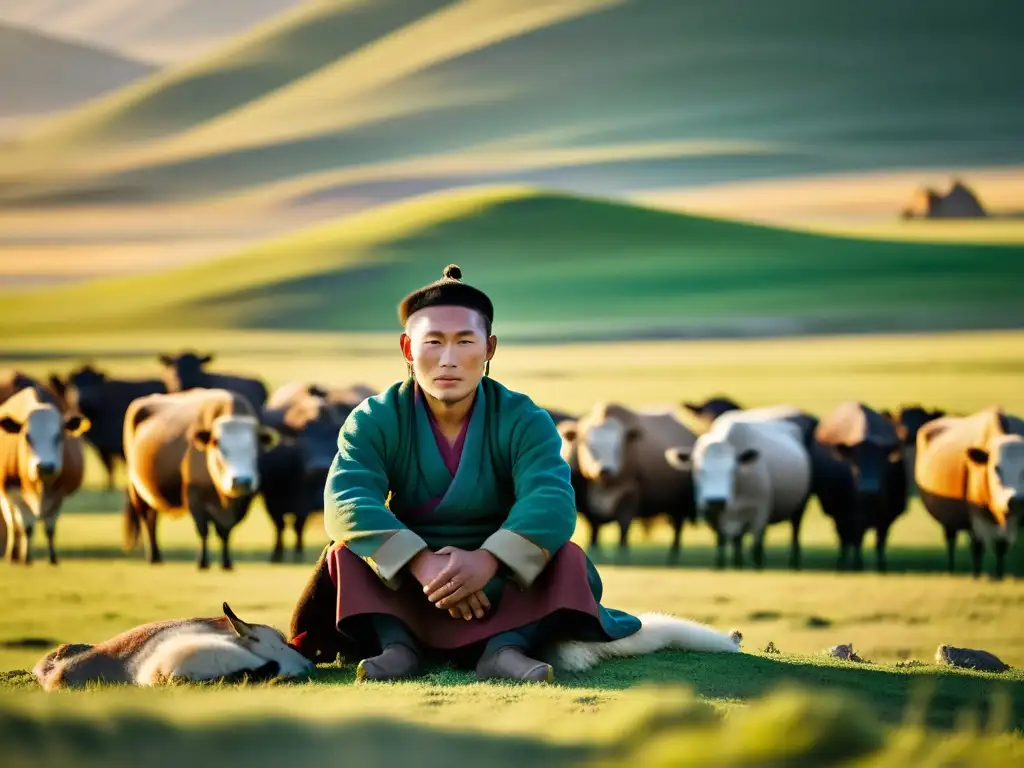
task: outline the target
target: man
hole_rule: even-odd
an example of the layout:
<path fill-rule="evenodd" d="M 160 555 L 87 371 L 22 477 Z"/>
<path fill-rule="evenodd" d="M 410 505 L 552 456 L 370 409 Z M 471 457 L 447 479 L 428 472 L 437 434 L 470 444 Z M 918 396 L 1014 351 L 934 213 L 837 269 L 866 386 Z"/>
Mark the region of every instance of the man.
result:
<path fill-rule="evenodd" d="M 570 541 L 577 513 L 568 465 L 560 458 L 560 437 L 550 416 L 525 395 L 511 391 L 487 376 L 496 347 L 491 300 L 481 291 L 462 282 L 459 267 L 450 264 L 441 279 L 409 294 L 399 305 L 400 345 L 410 376 L 357 406 L 339 432 L 338 448 L 325 489 L 325 528 L 334 543 L 326 548 L 292 618 L 292 643 L 310 658 L 340 652 L 360 659 L 357 680 L 391 680 L 417 675 L 428 657 L 473 662 L 479 677 L 551 682 L 554 669 L 533 657 L 541 645 L 560 639 L 611 641 L 634 634 L 642 626 L 638 618 L 600 605 L 602 585 L 595 568 L 580 548 Z"/>

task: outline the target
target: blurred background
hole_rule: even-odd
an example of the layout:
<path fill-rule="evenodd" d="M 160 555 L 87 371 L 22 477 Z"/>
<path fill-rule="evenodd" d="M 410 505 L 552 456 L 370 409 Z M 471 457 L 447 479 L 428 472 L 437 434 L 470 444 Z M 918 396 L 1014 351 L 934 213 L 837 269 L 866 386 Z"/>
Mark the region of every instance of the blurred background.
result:
<path fill-rule="evenodd" d="M 209 370 L 258 379 L 271 394 L 287 383 L 379 391 L 405 375 L 397 344 L 396 302 L 453 262 L 495 301 L 499 350 L 490 375 L 548 407 L 576 417 L 605 399 L 634 407 L 669 406 L 699 434 L 709 422 L 683 405 L 722 395 L 744 408 L 787 403 L 821 419 L 849 400 L 898 417 L 906 407 L 968 415 L 993 406 L 1024 416 L 1024 5 L 1018 2 L 747 0 L 0 0 L 0 370 L 60 383 L 83 364 L 120 379 L 163 379 L 162 355 L 210 355 Z M 950 576 L 943 531 L 910 486 L 909 501 L 890 532 L 889 575 L 877 575 L 870 531 L 863 574 L 836 574 L 837 528 L 813 497 L 804 521 L 805 572 L 787 574 L 789 527 L 770 528 L 767 573 L 714 571 L 715 538 L 705 523 L 686 522 L 680 561 L 665 567 L 671 528 L 661 519 L 631 528 L 629 552 L 618 551 L 618 526 L 607 526 L 592 556 L 603 568 L 612 605 L 632 610 L 666 608 L 724 626 L 740 624 L 755 651 L 770 640 L 802 654 L 851 639 L 861 653 L 883 663 L 931 658 L 940 641 L 987 647 L 1011 663 L 1024 663 L 1023 546 L 1009 548 L 1006 582 L 973 581 L 965 536 Z M 121 548 L 124 465 L 109 474 L 90 443 L 85 483 L 63 504 L 56 571 L 37 564 L 32 578 L 5 564 L 0 587 L 12 609 L 0 615 L 0 667 L 28 669 L 42 651 L 25 640 L 93 641 L 170 612 L 218 612 L 222 593 L 238 610 L 281 627 L 326 536 L 314 511 L 302 551 L 269 565 L 276 534 L 261 497 L 231 536 L 246 576 L 195 572 L 196 535 L 188 518 L 160 520 L 167 571 Z M 1024 696 L 1017 681 L 1010 713 L 1024 725 Z M 582 520 L 576 538 L 587 544 L 591 530 Z"/>

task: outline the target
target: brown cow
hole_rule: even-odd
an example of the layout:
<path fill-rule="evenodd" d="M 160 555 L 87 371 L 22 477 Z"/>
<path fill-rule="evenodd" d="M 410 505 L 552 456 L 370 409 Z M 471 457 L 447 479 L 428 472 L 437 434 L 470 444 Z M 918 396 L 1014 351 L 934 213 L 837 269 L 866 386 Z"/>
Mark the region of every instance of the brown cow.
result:
<path fill-rule="evenodd" d="M 926 423 L 918 432 L 915 477 L 923 503 L 928 511 L 944 527 L 947 543 L 949 572 L 953 572 L 957 532 L 968 530 L 971 541 L 974 576 L 979 577 L 985 543 L 993 547 L 996 559 L 995 578 L 1003 578 L 1006 551 L 1014 543 L 1024 511 L 1024 420 L 1007 414 L 995 406 L 965 417 L 948 416 Z"/>
<path fill-rule="evenodd" d="M 61 391 L 56 390 L 39 380 L 19 370 L 9 370 L 0 372 L 0 403 L 4 402 L 19 391 L 34 386 L 44 401 L 53 405 L 63 411 L 68 411 L 66 402 Z"/>
<path fill-rule="evenodd" d="M 89 428 L 89 420 L 79 414 L 63 414 L 38 387 L 30 386 L 15 393 L 0 405 L 0 509 L 3 515 L 3 524 L 0 528 L 0 551 L 4 551 L 12 562 L 31 563 L 31 540 L 36 521 L 43 522 L 47 538 L 50 564 L 57 564 L 54 542 L 56 524 L 64 498 L 80 489 L 84 474 L 84 448 L 80 435 Z"/>
<path fill-rule="evenodd" d="M 137 543 L 141 521 L 146 523 L 149 563 L 162 562 L 156 539 L 156 521 L 158 512 L 178 516 L 188 511 L 192 516 L 201 540 L 198 564 L 200 568 L 208 568 L 207 537 L 211 520 L 222 543 L 222 568 L 232 568 L 228 543 L 229 532 L 240 520 L 259 487 L 258 455 L 260 450 L 272 448 L 280 440 L 277 431 L 260 425 L 254 406 L 243 396 L 221 389 L 199 389 L 178 393 L 150 395 L 133 401 L 126 414 L 124 440 L 129 480 L 125 519 L 125 545 L 130 550 Z"/>
<path fill-rule="evenodd" d="M 565 441 L 575 442 L 575 457 L 581 476 L 587 480 L 587 504 L 590 515 L 599 520 L 618 520 L 620 527 L 620 550 L 626 547 L 629 527 L 633 519 L 669 514 L 674 526 L 674 537 L 670 552 L 673 559 L 679 555 L 682 527 L 686 519 L 695 519 L 692 474 L 671 468 L 665 457 L 666 450 L 673 447 L 692 448 L 696 438 L 674 413 L 667 411 L 635 411 L 616 403 L 599 403 L 577 421 L 575 429 L 568 425 L 559 430 L 563 439 L 563 457 L 571 451 Z"/>

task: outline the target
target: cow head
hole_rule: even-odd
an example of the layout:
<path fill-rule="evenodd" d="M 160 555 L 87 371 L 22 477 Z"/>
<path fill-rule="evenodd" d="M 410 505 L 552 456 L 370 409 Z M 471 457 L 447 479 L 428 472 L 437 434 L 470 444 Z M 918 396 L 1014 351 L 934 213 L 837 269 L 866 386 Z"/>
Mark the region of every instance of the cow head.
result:
<path fill-rule="evenodd" d="M 1011 522 L 1019 523 L 1024 516 L 1024 438 L 1017 435 L 1003 435 L 989 440 L 988 449 L 973 446 L 967 450 L 967 456 L 970 463 L 986 472 L 990 500 L 989 509 L 1004 528 Z"/>
<path fill-rule="evenodd" d="M 891 443 L 872 440 L 865 440 L 853 445 L 840 443 L 833 446 L 834 454 L 849 465 L 853 475 L 856 492 L 863 497 L 874 497 L 882 494 L 890 462 L 898 461 L 902 458 L 900 442 Z"/>
<path fill-rule="evenodd" d="M 692 472 L 695 499 L 698 517 L 713 521 L 733 503 L 738 474 L 749 470 L 760 457 L 760 452 L 753 448 L 739 450 L 729 441 L 718 435 L 707 434 L 699 437 L 692 451 L 685 448 L 670 448 L 665 453 L 666 460 L 671 467 L 682 472 Z"/>
<path fill-rule="evenodd" d="M 65 435 L 78 436 L 88 430 L 90 424 L 88 418 L 76 413 L 62 415 L 58 409 L 51 405 L 46 403 L 38 405 L 30 410 L 24 422 L 19 422 L 9 415 L 0 419 L 0 431 L 10 434 L 20 436 L 28 459 L 27 471 L 28 479 L 33 482 L 43 482 L 60 475 L 63 468 L 63 443 Z"/>
<path fill-rule="evenodd" d="M 307 659 L 289 644 L 282 633 L 270 626 L 261 624 L 250 624 L 237 617 L 225 601 L 222 608 L 231 628 L 243 646 L 258 657 L 267 661 L 275 661 L 278 665 L 280 675 L 288 677 L 310 672 L 315 668 L 313 662 Z"/>
<path fill-rule="evenodd" d="M 586 479 L 594 481 L 603 486 L 607 486 L 615 482 L 622 474 L 628 463 L 629 445 L 640 439 L 643 430 L 636 424 L 628 424 L 614 416 L 605 416 L 598 420 L 590 421 L 576 440 L 576 456 L 581 473 Z"/>
<path fill-rule="evenodd" d="M 305 479 L 324 484 L 338 447 L 338 433 L 352 409 L 346 406 L 336 406 L 321 398 L 311 398 L 293 407 L 288 413 L 282 426 L 282 434 L 291 437 L 298 449 Z"/>
<path fill-rule="evenodd" d="M 184 391 L 204 386 L 204 367 L 214 359 L 212 355 L 200 356 L 190 351 L 173 356 L 164 354 L 158 358 L 164 367 L 163 378 L 169 392 Z"/>
<path fill-rule="evenodd" d="M 104 394 L 104 386 L 107 379 L 104 373 L 87 365 L 71 372 L 67 378 L 66 397 L 69 404 L 74 406 L 86 413 L 96 413 L 102 409 Z"/>
<path fill-rule="evenodd" d="M 225 498 L 236 498 L 255 493 L 259 488 L 260 480 L 258 468 L 259 451 L 274 448 L 280 438 L 278 431 L 266 426 L 261 426 L 255 416 L 218 416 L 209 428 L 194 427 L 190 430 L 189 437 L 192 446 L 205 453 L 207 466 L 211 479 Z"/>
<path fill-rule="evenodd" d="M 559 433 L 561 440 L 560 454 L 564 461 L 574 470 L 578 468 L 576 441 L 578 433 L 578 428 L 576 420 L 566 420 L 558 423 L 556 428 Z"/>

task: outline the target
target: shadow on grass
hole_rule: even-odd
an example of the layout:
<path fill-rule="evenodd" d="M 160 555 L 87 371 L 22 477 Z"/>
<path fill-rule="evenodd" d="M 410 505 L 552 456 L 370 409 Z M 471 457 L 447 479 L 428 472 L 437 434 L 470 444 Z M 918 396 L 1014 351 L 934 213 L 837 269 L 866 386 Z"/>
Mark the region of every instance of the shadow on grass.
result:
<path fill-rule="evenodd" d="M 663 652 L 638 659 L 605 660 L 596 670 L 579 674 L 560 673 L 556 685 L 570 688 L 622 690 L 653 684 L 687 686 L 706 699 L 725 702 L 750 701 L 762 698 L 782 686 L 793 685 L 822 692 L 843 691 L 865 699 L 883 722 L 901 722 L 912 708 L 930 727 L 946 730 L 955 728 L 963 712 L 974 712 L 988 718 L 994 693 L 1009 700 L 1009 728 L 1024 729 L 1024 679 L 948 671 L 935 667 L 920 667 L 907 671 L 879 666 L 806 661 L 796 657 L 771 658 L 752 654 L 706 654 L 679 652 Z M 445 687 L 477 684 L 474 672 L 445 667 L 431 670 L 419 682 Z M 314 679 L 317 684 L 342 685 L 354 683 L 355 665 L 320 666 Z"/>
<path fill-rule="evenodd" d="M 285 765 L 376 765 L 448 768 L 461 764 L 503 766 L 579 764 L 593 754 L 594 748 L 557 746 L 538 740 L 481 734 L 446 732 L 396 720 L 370 719 L 318 724 L 284 717 L 239 719 L 180 725 L 149 715 L 109 714 L 99 721 L 63 713 L 44 719 L 6 707 L 0 710 L 0 743 L 4 744 L 6 766 L 100 766 L 114 768 L 143 765 L 149 768 L 179 768 L 182 764 L 266 766 L 276 768 Z"/>

